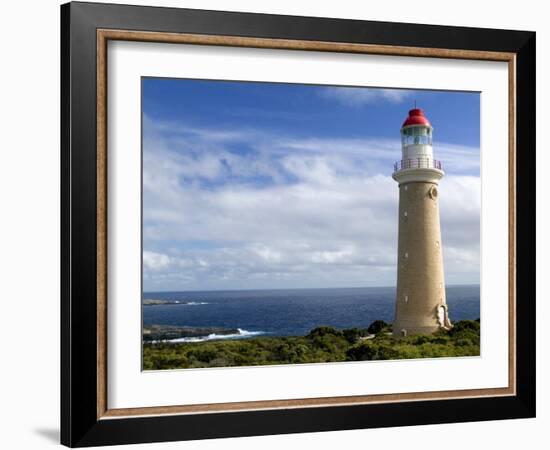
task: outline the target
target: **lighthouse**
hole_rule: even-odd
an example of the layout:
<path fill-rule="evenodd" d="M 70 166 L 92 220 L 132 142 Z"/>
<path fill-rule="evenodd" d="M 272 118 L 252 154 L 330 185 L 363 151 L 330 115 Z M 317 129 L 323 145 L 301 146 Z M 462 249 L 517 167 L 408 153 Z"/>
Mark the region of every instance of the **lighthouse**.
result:
<path fill-rule="evenodd" d="M 394 337 L 401 337 L 413 334 L 429 334 L 441 329 L 451 328 L 446 301 L 439 210 L 439 182 L 444 175 L 441 162 L 434 159 L 433 155 L 432 140 L 433 128 L 422 110 L 415 107 L 409 113 L 401 128 L 402 159 L 394 164 L 393 178 L 399 185 L 398 258 L 397 283 L 393 332 Z"/>

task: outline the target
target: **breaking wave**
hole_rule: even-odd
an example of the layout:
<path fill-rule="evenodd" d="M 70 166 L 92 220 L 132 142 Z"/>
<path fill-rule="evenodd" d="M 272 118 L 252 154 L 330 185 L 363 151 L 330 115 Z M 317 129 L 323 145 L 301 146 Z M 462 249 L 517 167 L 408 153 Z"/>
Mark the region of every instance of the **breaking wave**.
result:
<path fill-rule="evenodd" d="M 256 336 L 267 334 L 266 332 L 262 331 L 249 331 L 238 328 L 239 333 L 231 334 L 219 334 L 213 333 L 206 336 L 189 337 L 185 337 L 167 340 L 165 342 L 175 343 L 192 342 L 201 342 L 213 340 L 232 339 L 244 339 Z"/>

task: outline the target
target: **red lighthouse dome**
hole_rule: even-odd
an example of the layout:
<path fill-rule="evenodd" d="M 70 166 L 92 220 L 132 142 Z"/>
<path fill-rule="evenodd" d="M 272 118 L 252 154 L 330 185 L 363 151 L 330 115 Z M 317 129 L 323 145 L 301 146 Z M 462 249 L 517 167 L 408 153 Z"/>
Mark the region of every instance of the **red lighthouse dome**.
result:
<path fill-rule="evenodd" d="M 431 125 L 429 121 L 424 114 L 423 110 L 419 108 L 414 108 L 409 111 L 409 114 L 402 126 L 403 127 L 414 125 L 426 126 L 431 127 Z"/>

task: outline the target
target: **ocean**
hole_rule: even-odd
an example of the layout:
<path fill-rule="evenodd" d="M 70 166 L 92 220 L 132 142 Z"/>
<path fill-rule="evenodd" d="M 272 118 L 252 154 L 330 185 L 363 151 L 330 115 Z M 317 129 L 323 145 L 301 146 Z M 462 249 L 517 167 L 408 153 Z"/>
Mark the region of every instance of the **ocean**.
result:
<path fill-rule="evenodd" d="M 224 336 L 207 336 L 189 339 L 195 341 L 225 338 L 245 338 L 258 335 L 281 336 L 305 335 L 313 328 L 324 325 L 333 326 L 340 329 L 355 327 L 367 327 L 374 321 L 379 319 L 388 322 L 393 320 L 395 293 L 395 287 L 370 287 L 364 288 L 292 289 L 269 290 L 162 292 L 145 292 L 142 298 L 178 302 L 179 304 L 163 304 L 143 306 L 143 325 L 164 325 L 198 327 L 214 327 L 239 329 L 239 334 Z M 447 302 L 451 321 L 469 319 L 473 320 L 480 317 L 480 285 L 446 286 Z"/>

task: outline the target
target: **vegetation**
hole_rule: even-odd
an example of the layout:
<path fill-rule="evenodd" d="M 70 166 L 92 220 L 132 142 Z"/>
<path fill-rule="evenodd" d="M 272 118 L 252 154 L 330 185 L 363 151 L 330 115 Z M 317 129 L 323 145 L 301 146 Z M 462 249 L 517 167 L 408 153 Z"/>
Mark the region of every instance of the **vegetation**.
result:
<path fill-rule="evenodd" d="M 473 356 L 478 356 L 480 352 L 480 322 L 476 321 L 459 321 L 448 331 L 442 330 L 430 335 L 420 335 L 395 338 L 391 336 L 389 325 L 381 321 L 374 322 L 367 329 L 355 328 L 341 330 L 328 326 L 314 328 L 307 336 L 277 337 L 260 337 L 243 340 L 226 340 L 190 343 L 143 343 L 143 360 L 144 370 L 265 365 L 377 360 Z"/>

